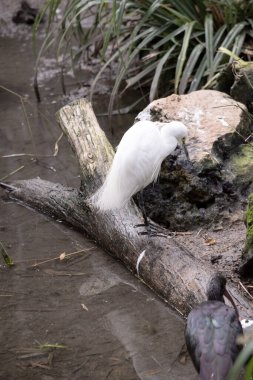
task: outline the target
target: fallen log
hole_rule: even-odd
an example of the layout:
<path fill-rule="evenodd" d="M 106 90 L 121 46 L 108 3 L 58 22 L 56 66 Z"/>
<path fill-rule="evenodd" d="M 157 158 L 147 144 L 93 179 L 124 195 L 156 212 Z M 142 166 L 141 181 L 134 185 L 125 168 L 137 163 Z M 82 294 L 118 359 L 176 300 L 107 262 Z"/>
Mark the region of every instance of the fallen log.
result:
<path fill-rule="evenodd" d="M 99 126 L 90 103 L 86 100 L 80 99 L 62 108 L 56 115 L 62 130 L 67 137 L 78 160 L 80 168 L 81 186 L 79 190 L 70 188 L 39 179 L 16 181 L 10 184 L 1 183 L 1 187 L 5 190 L 2 195 L 21 203 L 58 220 L 67 223 L 84 232 L 93 239 L 110 254 L 121 261 L 144 282 L 182 315 L 186 316 L 193 306 L 205 299 L 205 293 L 206 285 L 214 271 L 210 265 L 197 257 L 185 247 L 179 244 L 176 237 L 152 237 L 138 235 L 138 231 L 134 226 L 142 221 L 142 216 L 133 201 L 129 202 L 122 210 L 102 213 L 94 208 L 87 200 L 102 183 L 113 159 L 114 152 L 104 133 Z M 251 306 L 235 287 L 228 285 L 228 290 L 233 294 L 241 316 L 246 317 L 250 315 Z"/>

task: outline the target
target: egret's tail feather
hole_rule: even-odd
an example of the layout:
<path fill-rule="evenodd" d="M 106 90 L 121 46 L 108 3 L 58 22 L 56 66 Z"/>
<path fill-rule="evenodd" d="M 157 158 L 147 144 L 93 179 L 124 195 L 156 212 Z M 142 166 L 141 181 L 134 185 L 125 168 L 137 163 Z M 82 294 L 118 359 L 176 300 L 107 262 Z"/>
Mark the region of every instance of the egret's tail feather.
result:
<path fill-rule="evenodd" d="M 91 203 L 98 209 L 102 211 L 110 210 L 114 209 L 118 209 L 124 206 L 124 202 L 123 205 L 121 199 L 116 199 L 118 198 L 114 196 L 116 195 L 110 194 L 110 193 L 106 187 L 102 186 L 90 199 Z"/>
<path fill-rule="evenodd" d="M 117 209 L 119 209 L 123 207 L 126 203 L 128 199 L 124 198 L 122 193 L 120 190 L 118 182 L 114 180 L 113 176 L 109 175 L 105 182 L 90 199 L 91 203 L 98 209 L 102 211 Z"/>

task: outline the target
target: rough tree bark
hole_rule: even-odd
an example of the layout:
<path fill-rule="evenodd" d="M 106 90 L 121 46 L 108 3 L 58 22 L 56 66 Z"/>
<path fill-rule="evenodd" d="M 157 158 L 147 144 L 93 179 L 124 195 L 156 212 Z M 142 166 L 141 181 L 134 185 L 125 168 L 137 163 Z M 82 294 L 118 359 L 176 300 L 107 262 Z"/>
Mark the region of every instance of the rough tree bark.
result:
<path fill-rule="evenodd" d="M 87 234 L 114 257 L 121 260 L 130 270 L 136 274 L 136 265 L 140 254 L 145 250 L 145 254 L 140 263 L 138 276 L 150 287 L 182 315 L 186 315 L 194 305 L 206 299 L 204 291 L 213 271 L 212 267 L 198 258 L 191 252 L 177 242 L 177 238 L 154 237 L 140 236 L 134 226 L 142 221 L 142 216 L 132 200 L 121 211 L 101 213 L 91 207 L 87 199 L 102 183 L 113 159 L 114 152 L 103 131 L 100 129 L 90 103 L 82 98 L 64 107 L 57 113 L 58 120 L 63 131 L 66 135 L 79 162 L 81 179 L 81 190 L 66 188 L 61 185 L 38 179 L 19 181 L 8 184 L 2 183 L 3 195 L 35 209 L 47 215 L 72 225 Z M 235 287 L 227 286 L 237 304 L 241 316 L 245 317 L 249 315 L 251 307 Z"/>

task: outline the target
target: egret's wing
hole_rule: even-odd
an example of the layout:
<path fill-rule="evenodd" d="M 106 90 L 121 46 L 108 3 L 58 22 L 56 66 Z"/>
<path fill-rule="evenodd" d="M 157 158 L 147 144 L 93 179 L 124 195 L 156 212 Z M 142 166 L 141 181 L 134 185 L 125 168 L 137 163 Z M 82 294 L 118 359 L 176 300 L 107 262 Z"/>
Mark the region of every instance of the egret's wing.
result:
<path fill-rule="evenodd" d="M 161 157 L 161 137 L 159 131 L 153 124 L 137 128 L 134 132 L 134 139 L 130 138 L 127 143 L 127 144 L 121 147 L 124 151 L 121 157 L 123 157 L 122 161 L 120 164 L 121 167 L 120 186 L 122 192 L 128 192 L 127 198 L 130 197 L 138 191 L 145 187 L 154 180 L 156 175 L 158 175 L 163 157 Z"/>
<path fill-rule="evenodd" d="M 119 144 L 110 170 L 104 184 L 93 197 L 95 205 L 102 210 L 121 208 L 131 197 L 134 194 L 152 182 L 158 174 L 163 157 L 163 150 L 160 132 L 154 123 L 146 121 L 136 123 L 126 132 Z"/>

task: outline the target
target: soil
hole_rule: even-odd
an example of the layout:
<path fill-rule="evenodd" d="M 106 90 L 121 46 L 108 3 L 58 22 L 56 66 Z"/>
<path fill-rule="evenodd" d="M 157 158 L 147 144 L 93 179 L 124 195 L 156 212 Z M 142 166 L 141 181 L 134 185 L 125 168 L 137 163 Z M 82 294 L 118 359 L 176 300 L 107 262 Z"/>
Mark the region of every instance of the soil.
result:
<path fill-rule="evenodd" d="M 145 286 L 128 272 L 121 264 L 110 257 L 85 236 L 57 222 L 15 203 L 0 201 L 0 240 L 14 262 L 14 266 L 8 268 L 0 258 L 0 314 L 1 328 L 0 332 L 1 356 L 0 379 L 7 380 L 21 379 L 52 380 L 56 379 L 129 380 L 141 379 L 146 380 L 193 380 L 197 378 L 194 368 L 185 352 L 184 341 L 184 321 Z M 54 158 L 55 144 L 61 134 L 54 118 L 55 112 L 70 99 L 62 96 L 55 60 L 44 59 L 40 83 L 42 102 L 38 106 L 32 89 L 33 71 L 35 59 L 31 48 L 31 29 L 27 26 L 12 26 L 7 16 L 8 27 L 0 28 L 3 32 L 0 38 L 2 56 L 0 72 L 1 76 L 0 84 L 18 95 L 0 89 L 1 107 L 0 111 L 1 171 L 0 178 L 6 180 L 32 178 L 37 176 L 69 186 L 79 187 L 79 176 L 76 161 L 64 137 L 58 143 L 59 150 Z M 125 128 L 131 124 L 134 115 L 112 117 L 117 135 L 112 141 L 117 141 Z M 106 112 L 108 97 L 97 95 L 94 103 L 95 111 Z M 106 116 L 99 116 L 99 122 L 108 133 L 108 120 Z M 68 92 L 76 86 L 69 75 L 66 79 Z M 59 260 L 59 255 L 74 253 L 66 260 Z M 19 95 L 25 98 L 25 115 Z M 83 80 L 90 80 L 90 73 L 84 74 Z"/>

